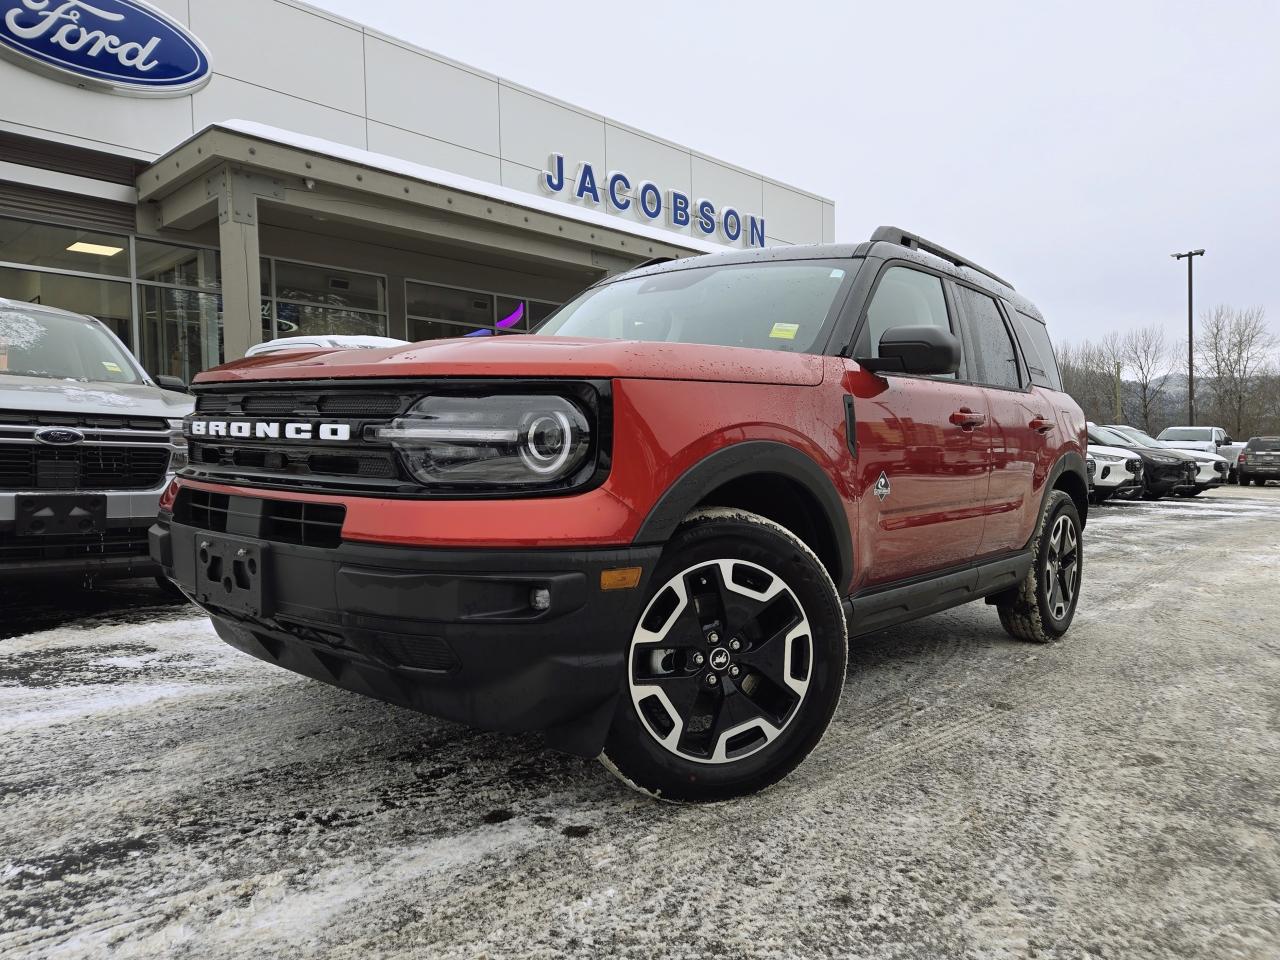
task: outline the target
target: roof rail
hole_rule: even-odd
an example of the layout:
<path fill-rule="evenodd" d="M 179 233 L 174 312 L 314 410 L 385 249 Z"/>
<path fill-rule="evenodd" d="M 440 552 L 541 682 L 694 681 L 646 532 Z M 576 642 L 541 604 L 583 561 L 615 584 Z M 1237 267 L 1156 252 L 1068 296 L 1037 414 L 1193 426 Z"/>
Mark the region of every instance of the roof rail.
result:
<path fill-rule="evenodd" d="M 892 226 L 879 226 L 871 236 L 871 242 L 885 241 L 932 255 L 956 265 L 969 268 L 1011 289 L 1015 289 L 1013 284 L 990 271 L 948 249 L 902 229 Z"/>
<path fill-rule="evenodd" d="M 640 263 L 636 264 L 629 268 L 629 271 L 641 269 L 669 262 L 675 261 L 678 258 L 670 256 L 658 256 L 646 260 Z"/>

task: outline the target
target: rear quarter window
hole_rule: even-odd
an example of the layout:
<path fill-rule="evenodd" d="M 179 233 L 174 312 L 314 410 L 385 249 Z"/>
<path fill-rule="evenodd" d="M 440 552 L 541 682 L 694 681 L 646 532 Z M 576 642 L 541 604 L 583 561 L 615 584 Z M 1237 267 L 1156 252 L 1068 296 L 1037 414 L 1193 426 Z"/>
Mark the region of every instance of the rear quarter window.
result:
<path fill-rule="evenodd" d="M 1019 311 L 1014 310 L 1010 312 L 1014 320 L 1014 326 L 1034 385 L 1058 391 L 1062 390 L 1061 380 L 1053 348 L 1044 323 Z"/>

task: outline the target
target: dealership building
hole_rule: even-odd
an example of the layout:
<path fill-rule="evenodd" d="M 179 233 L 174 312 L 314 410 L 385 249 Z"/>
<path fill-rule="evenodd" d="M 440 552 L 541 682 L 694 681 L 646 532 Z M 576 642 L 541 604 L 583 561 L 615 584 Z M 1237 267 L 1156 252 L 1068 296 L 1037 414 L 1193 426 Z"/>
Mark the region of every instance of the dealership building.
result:
<path fill-rule="evenodd" d="M 375 334 L 412 340 L 525 330 L 586 285 L 649 259 L 744 247 L 833 240 L 835 206 L 827 199 L 676 144 L 292 0 L 0 0 L 0 297 L 37 302 L 98 316 L 124 339 L 151 373 L 187 377 L 275 336 L 330 333 Z"/>

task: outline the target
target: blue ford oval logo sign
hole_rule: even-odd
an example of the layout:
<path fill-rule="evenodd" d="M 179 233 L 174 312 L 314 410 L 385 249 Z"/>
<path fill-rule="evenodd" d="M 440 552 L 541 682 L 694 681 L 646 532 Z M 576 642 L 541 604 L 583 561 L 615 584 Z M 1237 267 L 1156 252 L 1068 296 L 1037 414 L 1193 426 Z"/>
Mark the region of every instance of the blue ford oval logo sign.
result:
<path fill-rule="evenodd" d="M 44 428 L 36 431 L 35 436 L 36 440 L 46 444 L 63 446 L 80 443 L 85 440 L 85 435 L 78 430 L 67 428 Z"/>
<path fill-rule="evenodd" d="M 209 54 L 199 40 L 173 19 L 141 0 L 0 0 L 0 54 L 26 67 L 75 85 L 137 96 L 182 96 L 204 86 L 210 78 Z"/>

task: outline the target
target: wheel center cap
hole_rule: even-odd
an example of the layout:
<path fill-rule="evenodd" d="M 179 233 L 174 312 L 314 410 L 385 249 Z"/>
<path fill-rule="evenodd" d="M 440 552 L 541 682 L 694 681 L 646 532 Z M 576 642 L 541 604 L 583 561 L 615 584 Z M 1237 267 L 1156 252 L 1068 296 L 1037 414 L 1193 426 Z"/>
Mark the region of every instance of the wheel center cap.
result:
<path fill-rule="evenodd" d="M 718 647 L 712 651 L 709 657 L 709 662 L 711 667 L 716 670 L 723 670 L 730 664 L 730 653 L 725 647 Z"/>

